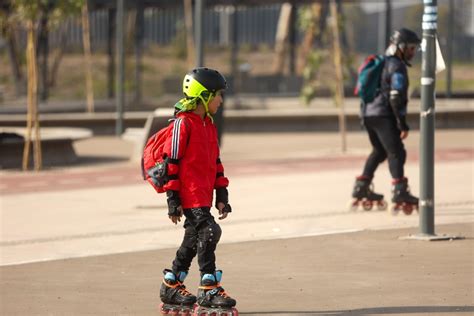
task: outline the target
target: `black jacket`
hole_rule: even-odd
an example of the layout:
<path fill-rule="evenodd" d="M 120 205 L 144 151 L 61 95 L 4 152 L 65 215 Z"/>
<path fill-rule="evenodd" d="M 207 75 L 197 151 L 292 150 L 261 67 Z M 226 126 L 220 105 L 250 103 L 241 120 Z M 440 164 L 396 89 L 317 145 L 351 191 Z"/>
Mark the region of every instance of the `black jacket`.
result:
<path fill-rule="evenodd" d="M 399 94 L 401 101 L 401 106 L 398 111 L 399 118 L 404 121 L 407 113 L 408 93 L 409 79 L 408 81 L 407 67 L 403 61 L 396 56 L 386 56 L 384 68 L 381 77 L 381 85 L 380 92 L 376 97 L 373 102 L 367 104 L 362 114 L 365 117 L 392 117 L 396 118 L 389 101 L 391 91 Z"/>

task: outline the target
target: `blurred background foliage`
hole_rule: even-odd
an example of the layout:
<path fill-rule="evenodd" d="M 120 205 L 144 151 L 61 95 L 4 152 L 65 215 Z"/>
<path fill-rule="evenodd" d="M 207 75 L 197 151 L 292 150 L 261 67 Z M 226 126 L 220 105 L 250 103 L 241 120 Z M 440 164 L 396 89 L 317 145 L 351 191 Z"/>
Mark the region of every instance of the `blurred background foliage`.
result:
<path fill-rule="evenodd" d="M 55 101 L 85 99 L 85 80 L 83 58 L 81 12 L 86 0 L 11 0 L 0 5 L 0 106 L 24 102 L 25 95 L 25 53 L 26 42 L 25 21 L 29 19 L 36 21 L 38 54 L 40 60 L 42 41 L 47 40 L 45 64 L 39 63 L 40 70 L 47 71 L 49 93 L 46 99 Z M 297 29 L 295 51 L 295 74 L 290 73 L 288 55 L 283 68 L 277 74 L 271 66 L 275 57 L 276 31 L 281 5 L 272 5 L 249 7 L 237 7 L 238 31 L 237 38 L 238 54 L 237 59 L 238 69 L 245 69 L 247 78 L 265 78 L 273 76 L 292 82 L 305 82 L 289 88 L 281 93 L 298 96 L 301 91 L 308 100 L 313 97 L 324 96 L 333 89 L 334 75 L 330 29 L 326 26 L 328 15 L 324 11 L 315 17 L 312 5 L 297 5 Z M 154 107 L 162 97 L 179 93 L 173 89 L 174 81 L 190 68 L 186 61 L 187 53 L 183 7 L 169 9 L 145 8 L 144 15 L 143 51 L 141 64 L 144 105 Z M 369 9 L 361 3 L 341 3 L 340 26 L 343 55 L 345 85 L 349 92 L 352 88 L 357 67 L 368 54 L 381 53 L 380 35 L 382 10 Z M 453 92 L 474 91 L 474 64 L 473 0 L 456 0 L 454 8 L 455 12 L 453 26 Z M 205 64 L 217 68 L 230 77 L 232 71 L 230 18 L 231 10 L 225 7 L 214 7 L 205 9 Z M 105 9 L 89 12 L 92 49 L 92 66 L 94 95 L 97 100 L 111 98 L 108 71 L 111 61 L 108 55 L 107 29 L 111 14 Z M 392 30 L 403 26 L 416 30 L 421 37 L 421 19 L 424 6 L 417 1 L 412 2 L 392 0 Z M 126 12 L 126 93 L 130 96 L 135 88 L 134 72 L 136 68 L 135 48 L 136 22 L 137 10 L 131 9 Z M 441 47 L 446 57 L 449 16 L 449 0 L 438 0 L 439 13 L 438 28 Z M 410 72 L 412 92 L 419 88 L 420 64 L 421 56 L 418 55 Z M 304 53 L 305 37 L 310 27 L 315 31 L 309 49 Z M 446 76 L 442 74 L 437 77 L 437 90 L 443 92 L 446 88 Z M 270 85 L 266 92 L 263 88 L 259 93 L 279 93 Z M 255 93 L 242 84 L 239 93 Z"/>

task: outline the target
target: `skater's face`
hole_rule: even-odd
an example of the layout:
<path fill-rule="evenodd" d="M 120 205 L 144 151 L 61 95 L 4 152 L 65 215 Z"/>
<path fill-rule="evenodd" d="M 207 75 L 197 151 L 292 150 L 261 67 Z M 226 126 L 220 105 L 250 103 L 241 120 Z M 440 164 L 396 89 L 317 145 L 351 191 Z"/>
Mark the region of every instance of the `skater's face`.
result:
<path fill-rule="evenodd" d="M 208 106 L 210 114 L 214 115 L 217 111 L 218 109 L 221 105 L 223 100 L 221 95 L 221 91 L 218 91 L 215 97 L 210 101 Z"/>
<path fill-rule="evenodd" d="M 411 60 L 413 59 L 416 54 L 416 52 L 418 49 L 419 45 L 415 44 L 408 44 L 406 48 L 405 49 L 404 53 L 406 60 L 410 61 Z"/>

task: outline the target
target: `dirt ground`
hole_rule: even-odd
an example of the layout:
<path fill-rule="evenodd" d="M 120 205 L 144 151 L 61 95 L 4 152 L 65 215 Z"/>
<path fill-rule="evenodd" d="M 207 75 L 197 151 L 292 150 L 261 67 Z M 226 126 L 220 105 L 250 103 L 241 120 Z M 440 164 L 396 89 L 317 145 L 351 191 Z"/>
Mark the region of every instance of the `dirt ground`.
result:
<path fill-rule="evenodd" d="M 224 270 L 223 285 L 230 294 L 237 299 L 240 313 L 247 315 L 472 315 L 474 311 L 474 223 L 437 226 L 437 233 L 464 236 L 464 240 L 430 242 L 420 241 L 399 240 L 399 237 L 417 233 L 417 229 L 372 231 L 278 240 L 223 244 L 218 249 L 218 266 Z M 45 262 L 13 266 L 0 267 L 1 301 L 0 315 L 157 315 L 158 293 L 161 280 L 161 270 L 169 265 L 176 249 L 160 250 Z M 195 263 L 186 284 L 192 292 L 196 292 L 198 281 Z"/>

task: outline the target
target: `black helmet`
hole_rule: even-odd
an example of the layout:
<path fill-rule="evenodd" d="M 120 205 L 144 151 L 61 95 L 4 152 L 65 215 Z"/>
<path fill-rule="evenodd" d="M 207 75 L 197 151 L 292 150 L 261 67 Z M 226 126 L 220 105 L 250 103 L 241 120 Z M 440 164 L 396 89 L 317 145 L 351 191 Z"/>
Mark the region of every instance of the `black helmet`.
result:
<path fill-rule="evenodd" d="M 410 67 L 411 65 L 409 61 L 406 56 L 406 49 L 409 44 L 414 44 L 418 46 L 421 42 L 421 40 L 416 33 L 410 30 L 405 28 L 400 29 L 395 31 L 390 38 L 391 44 L 387 50 L 387 55 L 394 55 L 398 49 L 402 54 L 401 58 L 406 65 Z"/>
<path fill-rule="evenodd" d="M 204 67 L 201 67 L 191 70 L 185 77 L 183 81 L 183 93 L 188 97 L 199 97 L 203 91 L 207 91 L 213 94 L 220 90 L 226 89 L 227 86 L 225 78 L 216 70 Z"/>
<path fill-rule="evenodd" d="M 390 39 L 391 43 L 392 43 L 398 46 L 403 49 L 405 45 L 410 44 L 420 44 L 421 40 L 416 33 L 410 30 L 405 28 L 401 28 L 401 29 L 394 31 Z"/>

